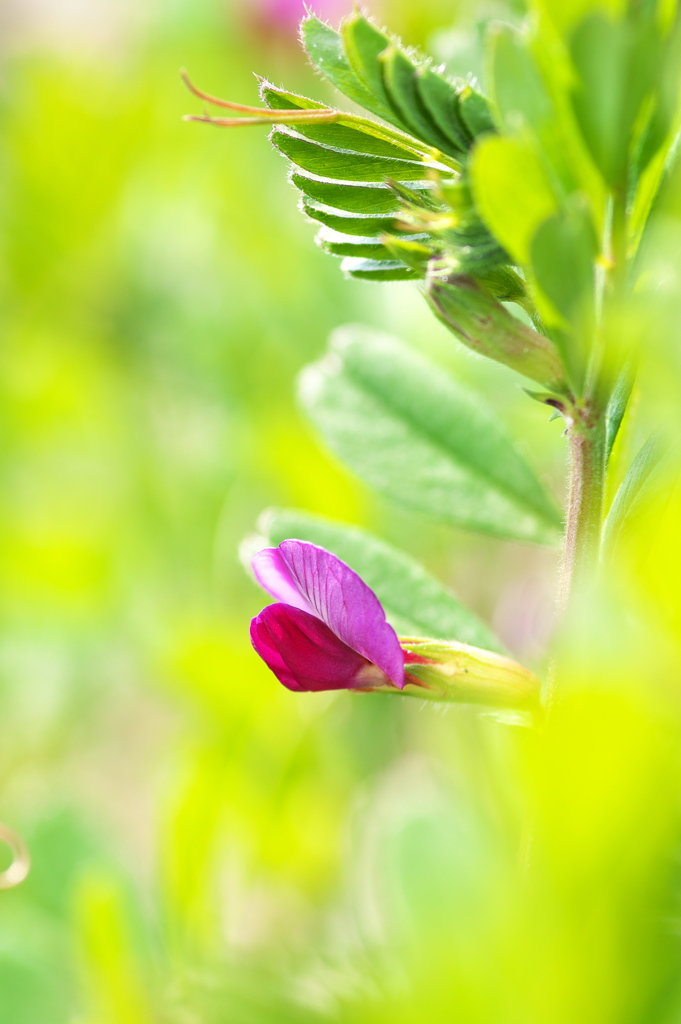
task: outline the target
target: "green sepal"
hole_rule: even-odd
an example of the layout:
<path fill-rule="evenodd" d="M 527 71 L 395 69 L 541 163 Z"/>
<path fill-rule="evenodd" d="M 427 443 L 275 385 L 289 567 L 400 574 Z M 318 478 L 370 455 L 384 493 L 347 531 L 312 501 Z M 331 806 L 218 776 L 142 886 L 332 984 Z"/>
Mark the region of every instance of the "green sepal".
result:
<path fill-rule="evenodd" d="M 539 710 L 541 691 L 541 684 L 536 675 L 518 663 L 500 654 L 456 642 L 400 637 L 400 643 L 406 654 L 405 663 L 406 681 L 404 694 L 435 701 L 478 705 L 521 710 Z"/>
<path fill-rule="evenodd" d="M 515 302 L 521 304 L 526 297 L 526 290 L 525 283 L 516 271 L 507 266 L 499 266 L 492 269 L 478 273 L 472 275 L 481 286 L 499 302 Z"/>

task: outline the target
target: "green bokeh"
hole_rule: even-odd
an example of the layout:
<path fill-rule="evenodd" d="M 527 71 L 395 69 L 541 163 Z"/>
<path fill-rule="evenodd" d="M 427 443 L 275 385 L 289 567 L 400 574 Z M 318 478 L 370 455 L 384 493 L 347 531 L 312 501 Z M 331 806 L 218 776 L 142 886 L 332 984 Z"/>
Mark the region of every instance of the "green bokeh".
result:
<path fill-rule="evenodd" d="M 670 952 L 634 942 L 617 949 L 625 893 L 638 894 L 626 926 L 646 932 L 646 907 L 638 861 L 612 880 L 609 865 L 627 842 L 668 889 L 675 883 L 663 813 L 673 799 L 674 750 L 656 744 L 660 708 L 635 694 L 619 701 L 604 740 L 610 762 L 626 772 L 651 842 L 636 846 L 637 831 L 621 806 L 592 863 L 552 849 L 557 836 L 581 851 L 578 826 L 567 840 L 547 810 L 547 857 L 558 879 L 549 897 L 539 882 L 519 916 L 515 887 L 524 808 L 518 794 L 536 766 L 526 733 L 462 710 L 446 714 L 375 697 L 289 694 L 269 674 L 248 646 L 248 621 L 265 600 L 238 563 L 237 546 L 267 505 L 291 506 L 369 527 L 418 557 L 495 627 L 511 650 L 541 666 L 556 555 L 458 534 L 385 506 L 324 451 L 292 400 L 299 367 L 321 355 L 331 330 L 353 320 L 396 331 L 484 390 L 560 499 L 563 450 L 559 429 L 509 381 L 507 370 L 473 360 L 434 322 L 413 285 L 372 286 L 344 280 L 334 260 L 317 251 L 280 157 L 257 129 L 226 133 L 180 120 L 200 107 L 178 82 L 182 64 L 207 90 L 255 103 L 254 69 L 303 92 L 322 89 L 287 33 L 259 30 L 245 6 L 214 0 L 174 0 L 114 18 L 104 6 L 91 34 L 64 9 L 62 34 L 50 40 L 39 19 L 21 16 L 5 47 L 1 82 L 0 345 L 0 817 L 27 836 L 34 868 L 24 887 L 0 895 L 0 1024 L 314 1024 L 322 1021 L 501 1024 L 662 1021 Z M 383 11 L 408 43 L 430 42 L 451 63 L 476 59 L 478 14 L 442 0 L 399 0 Z M 545 767 L 559 791 L 577 772 L 576 800 L 589 796 L 589 767 L 601 762 L 580 727 L 579 693 L 557 739 L 565 760 Z M 604 912 L 590 917 L 572 897 L 586 877 L 584 893 L 602 892 Z M 635 791 L 636 772 L 620 752 L 634 748 L 646 782 Z M 634 544 L 633 561 L 645 587 L 655 583 Z M 595 948 L 607 950 L 599 972 L 588 973 Z M 588 808 L 597 835 L 600 804 Z M 545 981 L 531 986 L 532 961 Z M 645 792 L 657 793 L 647 818 Z M 587 745 L 585 762 L 568 756 Z"/>

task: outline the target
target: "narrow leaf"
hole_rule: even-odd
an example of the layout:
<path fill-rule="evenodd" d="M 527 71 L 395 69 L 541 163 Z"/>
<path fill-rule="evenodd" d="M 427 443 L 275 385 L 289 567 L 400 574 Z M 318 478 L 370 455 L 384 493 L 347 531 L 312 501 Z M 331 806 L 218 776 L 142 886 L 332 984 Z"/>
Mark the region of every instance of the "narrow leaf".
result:
<path fill-rule="evenodd" d="M 621 372 L 609 401 L 606 413 L 606 464 L 610 457 L 620 429 L 633 388 L 635 380 L 635 368 L 631 365 L 627 365 Z"/>
<path fill-rule="evenodd" d="M 635 458 L 624 480 L 620 486 L 605 521 L 603 532 L 603 545 L 606 552 L 612 550 L 627 519 L 633 511 L 640 496 L 651 475 L 659 464 L 665 452 L 665 447 L 659 434 L 653 434 L 642 447 Z"/>
<path fill-rule="evenodd" d="M 314 15 L 305 19 L 301 25 L 301 35 L 303 44 L 313 63 L 324 76 L 346 96 L 361 107 L 374 113 L 379 117 L 383 116 L 383 109 L 375 103 L 373 94 L 357 75 L 349 63 L 340 34 Z"/>
<path fill-rule="evenodd" d="M 392 261 L 396 257 L 380 241 L 364 241 L 352 240 L 341 241 L 329 239 L 322 234 L 318 236 L 318 242 L 321 248 L 329 254 L 344 257 L 351 257 L 382 261 Z"/>
<path fill-rule="evenodd" d="M 473 137 L 461 116 L 456 86 L 440 74 L 427 67 L 421 67 L 417 74 L 417 83 L 419 94 L 425 107 L 438 125 L 439 129 L 449 140 L 454 147 L 455 156 L 457 148 L 462 154 L 468 150 Z"/>
<path fill-rule="evenodd" d="M 492 85 L 492 96 L 500 117 L 501 124 L 509 131 L 516 131 L 524 125 L 540 129 L 553 116 L 553 107 L 542 78 L 525 40 L 519 31 L 507 25 L 498 25 L 492 30 L 488 37 L 490 74 Z"/>
<path fill-rule="evenodd" d="M 263 514 L 258 524 L 259 530 L 273 547 L 290 538 L 309 541 L 330 550 L 354 569 L 375 592 L 386 610 L 387 618 L 398 632 L 404 635 L 451 639 L 503 653 L 503 647 L 489 628 L 471 611 L 461 604 L 447 588 L 423 569 L 415 560 L 362 529 L 296 510 L 272 509 Z"/>
<path fill-rule="evenodd" d="M 356 217 L 330 213 L 321 209 L 303 198 L 302 209 L 310 218 L 326 226 L 331 229 L 344 234 L 361 236 L 365 238 L 373 236 L 377 237 L 385 233 L 397 232 L 396 219 L 388 217 Z"/>
<path fill-rule="evenodd" d="M 459 95 L 459 108 L 462 119 L 474 139 L 485 133 L 493 132 L 496 130 L 489 104 L 486 98 L 471 86 L 467 85 Z"/>
<path fill-rule="evenodd" d="M 324 178 L 349 181 L 374 182 L 382 182 L 389 178 L 406 181 L 423 181 L 427 176 L 429 168 L 436 165 L 420 161 L 395 159 L 351 153 L 310 142 L 299 135 L 277 127 L 271 134 L 271 140 L 276 147 L 294 163 L 306 171 Z"/>
<path fill-rule="evenodd" d="M 387 215 L 398 216 L 400 209 L 400 204 L 394 192 L 385 185 L 367 186 L 322 181 L 293 172 L 291 180 L 309 199 L 333 209 L 361 215 Z"/>
<path fill-rule="evenodd" d="M 412 134 L 440 150 L 455 157 L 460 155 L 459 145 L 453 145 L 429 113 L 422 101 L 418 89 L 416 78 L 417 68 L 403 51 L 395 47 L 390 47 L 380 57 L 386 89 L 390 102 Z"/>
<path fill-rule="evenodd" d="M 402 119 L 399 112 L 392 107 L 385 89 L 379 56 L 390 44 L 389 38 L 358 12 L 345 19 L 341 25 L 341 35 L 346 57 L 355 74 L 372 96 L 373 110 L 387 120 L 409 130 L 408 126 Z"/>
<path fill-rule="evenodd" d="M 555 542 L 561 530 L 561 516 L 528 464 L 517 451 L 504 428 L 478 396 L 468 391 L 439 369 L 392 338 L 362 327 L 347 327 L 334 334 L 329 357 L 303 371 L 300 386 L 301 402 L 333 450 L 364 480 L 397 502 L 455 525 L 500 537 L 547 543 Z"/>
<path fill-rule="evenodd" d="M 380 282 L 394 282 L 415 280 L 419 279 L 422 275 L 407 267 L 400 261 L 378 261 L 367 259 L 357 260 L 348 256 L 341 265 L 341 269 L 352 277 L 359 279 Z"/>

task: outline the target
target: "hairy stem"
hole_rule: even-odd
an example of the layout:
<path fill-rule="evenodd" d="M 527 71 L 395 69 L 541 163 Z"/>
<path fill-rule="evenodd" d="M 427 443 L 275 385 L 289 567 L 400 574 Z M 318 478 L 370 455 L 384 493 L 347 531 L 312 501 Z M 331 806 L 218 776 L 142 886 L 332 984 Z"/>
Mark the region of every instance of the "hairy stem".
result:
<path fill-rule="evenodd" d="M 598 562 L 603 516 L 604 493 L 606 466 L 606 425 L 604 416 L 591 414 L 581 417 L 570 430 L 569 445 L 569 477 L 566 528 L 560 584 L 559 607 L 562 614 L 567 609 L 574 586 L 587 576 Z"/>

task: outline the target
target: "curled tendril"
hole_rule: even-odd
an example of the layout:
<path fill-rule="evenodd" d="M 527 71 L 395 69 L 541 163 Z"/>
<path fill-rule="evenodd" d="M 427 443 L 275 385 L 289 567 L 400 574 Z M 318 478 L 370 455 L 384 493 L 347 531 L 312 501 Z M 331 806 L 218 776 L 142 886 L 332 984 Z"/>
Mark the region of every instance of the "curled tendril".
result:
<path fill-rule="evenodd" d="M 0 823 L 0 842 L 4 843 L 12 852 L 13 860 L 7 869 L 0 873 L 0 890 L 9 890 L 21 884 L 26 878 L 30 869 L 30 854 L 24 841 L 15 831 L 5 824 Z"/>
<path fill-rule="evenodd" d="M 215 117 L 206 112 L 202 115 L 185 115 L 183 120 L 207 123 L 222 127 L 235 127 L 264 124 L 327 124 L 335 122 L 341 115 L 338 111 L 328 107 L 303 110 L 299 108 L 271 111 L 264 108 L 234 103 L 201 91 L 192 83 L 186 70 L 181 68 L 180 75 L 188 90 L 208 104 L 230 110 L 246 116 L 236 117 Z"/>

